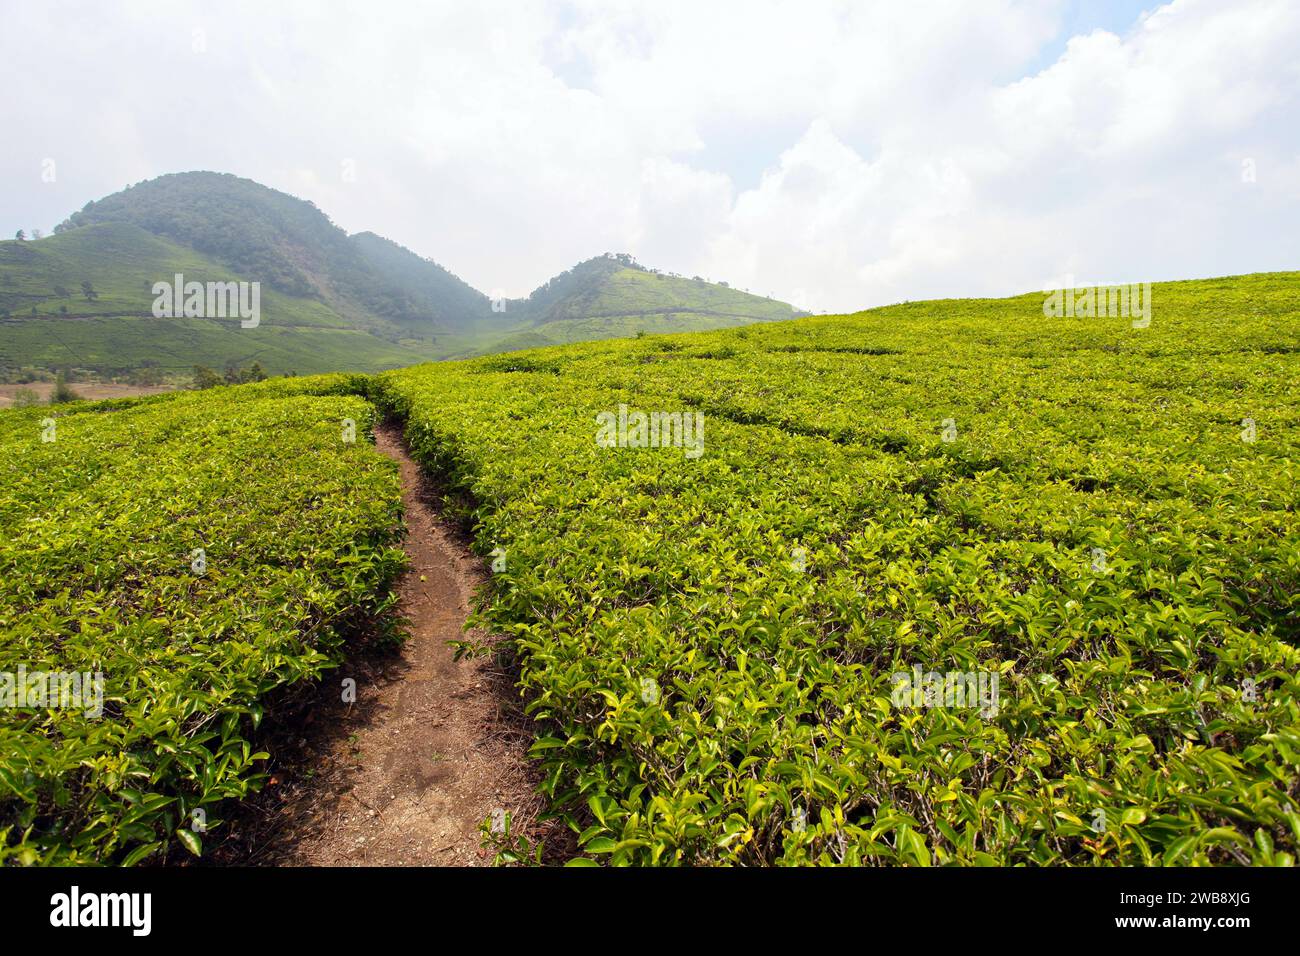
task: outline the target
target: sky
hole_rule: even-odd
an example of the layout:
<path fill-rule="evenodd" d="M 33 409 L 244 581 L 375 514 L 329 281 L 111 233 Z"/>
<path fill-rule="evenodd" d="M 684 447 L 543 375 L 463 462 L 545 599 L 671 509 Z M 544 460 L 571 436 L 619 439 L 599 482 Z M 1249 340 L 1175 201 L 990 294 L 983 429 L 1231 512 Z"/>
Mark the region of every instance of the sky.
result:
<path fill-rule="evenodd" d="M 83 2 L 0 0 L 0 56 L 6 67 L 0 106 L 0 235 L 50 228 L 89 201 L 163 173 L 202 169 L 230 172 L 310 200 L 346 231 L 376 231 L 443 265 L 484 292 L 518 297 L 581 260 L 607 251 L 631 253 L 649 267 L 722 281 L 815 311 L 844 312 L 910 299 L 1013 294 L 1054 287 L 1300 269 L 1300 4 L 1292 0 L 1177 0 L 1168 4 L 1115 2 L 716 0 L 441 2 Z"/>

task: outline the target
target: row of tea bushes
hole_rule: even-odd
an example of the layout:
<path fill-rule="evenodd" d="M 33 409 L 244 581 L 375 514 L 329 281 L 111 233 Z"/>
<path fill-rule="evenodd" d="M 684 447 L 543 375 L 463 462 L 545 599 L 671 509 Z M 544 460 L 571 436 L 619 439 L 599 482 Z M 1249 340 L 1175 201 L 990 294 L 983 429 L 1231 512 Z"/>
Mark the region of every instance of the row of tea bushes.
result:
<path fill-rule="evenodd" d="M 389 585 L 402 567 L 400 483 L 395 466 L 370 445 L 375 408 L 355 395 L 356 379 L 332 376 L 104 403 L 71 405 L 52 419 L 50 409 L 0 413 L 0 674 L 38 689 L 41 675 L 62 675 L 63 699 L 28 695 L 0 709 L 0 861 L 27 864 L 133 863 L 183 848 L 200 853 L 205 832 L 219 825 L 222 800 L 242 797 L 261 783 L 261 754 L 249 743 L 269 691 L 317 677 L 340 660 L 347 629 L 388 609 Z M 70 693 L 72 674 L 85 676 L 78 694 Z"/>

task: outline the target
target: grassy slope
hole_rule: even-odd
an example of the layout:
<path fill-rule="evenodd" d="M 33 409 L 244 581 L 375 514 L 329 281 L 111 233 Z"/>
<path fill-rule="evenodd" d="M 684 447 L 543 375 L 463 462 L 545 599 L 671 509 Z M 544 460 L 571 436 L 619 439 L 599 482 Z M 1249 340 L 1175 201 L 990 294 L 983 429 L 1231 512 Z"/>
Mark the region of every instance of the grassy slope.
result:
<path fill-rule="evenodd" d="M 547 315 L 547 320 L 576 319 L 609 315 L 635 315 L 641 313 L 693 313 L 748 319 L 775 320 L 792 318 L 790 305 L 719 285 L 628 268 L 623 268 L 610 275 L 599 288 L 596 296 L 583 302 L 580 309 L 560 310 Z"/>
<path fill-rule="evenodd" d="M 790 319 L 794 310 L 786 303 L 708 282 L 625 269 L 614 275 L 604 291 L 613 310 L 626 310 L 634 303 L 643 303 L 645 308 L 661 311 L 691 311 L 722 316 L 733 316 L 771 321 Z M 608 311 L 603 298 L 597 301 L 594 312 Z"/>
<path fill-rule="evenodd" d="M 758 322 L 790 319 L 794 310 L 787 304 L 711 283 L 623 267 L 610 271 L 591 287 L 537 313 L 532 313 L 508 335 L 479 345 L 479 352 L 515 350 L 599 339 L 631 337 L 640 333 L 650 334 L 711 330 Z"/>
<path fill-rule="evenodd" d="M 486 299 L 441 268 L 386 240 L 364 234 L 350 237 L 312 203 L 229 174 L 190 172 L 159 176 L 89 204 L 55 231 L 98 223 L 128 223 L 200 253 L 238 274 L 293 297 L 322 302 L 353 328 L 393 343 L 410 339 L 426 358 L 440 353 L 433 350 L 435 331 L 448 331 L 449 322 L 469 310 L 486 307 Z"/>
<path fill-rule="evenodd" d="M 228 362 L 260 361 L 270 372 L 345 370 L 372 371 L 429 357 L 351 329 L 343 318 L 318 301 L 284 294 L 262 286 L 260 328 L 242 330 L 236 320 L 154 319 L 152 284 L 182 273 L 188 281 L 237 281 L 243 277 L 196 252 L 127 224 L 102 222 L 36 241 L 0 241 L 0 309 L 8 310 L 11 318 L 1 321 L 0 364 L 51 366 L 67 364 L 84 368 L 123 368 L 150 361 L 169 368 L 183 369 L 198 363 L 221 368 Z M 81 293 L 81 282 L 90 281 L 99 297 L 89 302 Z M 55 294 L 59 285 L 69 293 L 65 298 Z"/>
<path fill-rule="evenodd" d="M 926 302 L 721 332 L 571 346 L 391 372 L 382 378 L 418 455 L 483 504 L 473 515 L 482 553 L 502 547 L 509 561 L 483 605 L 486 623 L 516 637 L 532 711 L 546 721 L 538 747 L 554 796 L 574 807 L 590 855 L 631 862 L 1293 863 L 1300 838 L 1300 690 L 1300 531 L 1295 512 L 1300 446 L 1300 273 L 1159 284 L 1151 327 L 1135 330 L 1126 318 L 1045 319 L 1041 297 Z M 701 409 L 707 419 L 705 455 L 693 462 L 676 450 L 597 448 L 594 415 L 626 403 L 645 411 Z M 1002 683 L 998 713 L 894 705 L 891 675 L 917 664 L 927 671 L 997 671 Z M 1245 419 L 1256 422 L 1257 441 L 1241 440 Z"/>

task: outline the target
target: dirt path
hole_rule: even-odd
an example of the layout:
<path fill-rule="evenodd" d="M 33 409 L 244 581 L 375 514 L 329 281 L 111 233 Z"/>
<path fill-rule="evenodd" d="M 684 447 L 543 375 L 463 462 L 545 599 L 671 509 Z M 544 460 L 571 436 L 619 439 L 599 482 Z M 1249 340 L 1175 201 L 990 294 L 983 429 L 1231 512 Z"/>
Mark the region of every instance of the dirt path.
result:
<path fill-rule="evenodd" d="M 481 848 L 481 822 L 505 811 L 528 831 L 543 805 L 525 754 L 530 737 L 518 714 L 512 682 L 486 655 L 454 662 L 448 640 L 485 639 L 481 633 L 463 631 L 471 597 L 486 573 L 436 511 L 436 501 L 393 426 L 377 428 L 377 448 L 400 463 L 408 534 L 404 544 L 412 565 L 399 584 L 402 612 L 409 621 L 409 639 L 400 653 L 353 660 L 323 682 L 321 700 L 312 704 L 306 736 L 273 777 L 259 812 L 265 820 L 241 824 L 249 862 L 285 865 L 488 865 L 493 856 Z M 341 680 L 356 679 L 356 705 L 342 703 Z"/>

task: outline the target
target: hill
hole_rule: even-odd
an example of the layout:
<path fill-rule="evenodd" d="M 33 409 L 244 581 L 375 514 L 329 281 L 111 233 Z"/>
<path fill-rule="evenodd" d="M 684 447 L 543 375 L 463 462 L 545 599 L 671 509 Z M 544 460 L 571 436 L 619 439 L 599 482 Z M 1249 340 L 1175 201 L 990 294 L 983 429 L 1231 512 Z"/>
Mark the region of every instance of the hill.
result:
<path fill-rule="evenodd" d="M 351 238 L 312 203 L 227 173 L 191 172 L 166 175 L 136 185 L 88 205 L 56 228 L 56 233 L 95 223 L 130 223 L 198 251 L 240 273 L 288 295 L 318 299 L 360 327 L 429 323 L 440 315 L 457 315 L 475 292 L 437 265 L 410 254 L 411 263 L 403 265 L 400 284 L 392 281 L 395 268 L 376 268 L 375 261 L 388 261 L 375 251 L 377 237 L 367 234 Z M 452 301 L 443 301 L 429 292 L 450 294 Z"/>
<path fill-rule="evenodd" d="M 255 360 L 270 372 L 374 371 L 436 358 L 636 334 L 710 329 L 792 316 L 791 306 L 716 284 L 655 272 L 624 255 L 596 257 L 554 278 L 526 298 L 495 303 L 442 266 L 372 232 L 348 235 L 311 203 L 240 177 L 210 171 L 163 175 L 92 202 L 60 224 L 52 237 L 28 242 L 0 241 L 0 319 L 7 333 L 0 354 L 0 369 L 76 367 L 111 376 L 146 365 L 177 372 L 198 364 L 220 367 Z M 262 283 L 265 319 L 256 331 L 198 318 L 158 321 L 151 316 L 153 282 L 170 281 L 177 272 L 196 281 L 242 281 Z M 92 282 L 93 295 L 80 295 L 82 281 Z"/>
<path fill-rule="evenodd" d="M 525 299 L 505 300 L 503 315 L 511 317 L 508 333 L 479 348 L 480 352 L 502 351 L 607 338 L 687 331 L 703 331 L 757 322 L 785 320 L 804 313 L 785 303 L 730 288 L 724 284 L 667 274 L 642 266 L 627 254 L 605 254 L 585 261 L 548 281 Z"/>
<path fill-rule="evenodd" d="M 270 372 L 372 371 L 439 357 L 452 350 L 449 341 L 491 317 L 486 297 L 436 264 L 370 232 L 349 236 L 311 203 L 229 174 L 195 172 L 164 175 L 91 203 L 58 226 L 54 236 L 33 242 L 0 241 L 0 321 L 6 326 L 0 368 L 73 366 L 109 376 L 146 365 L 177 372 L 198 364 L 219 367 L 256 360 Z M 262 283 L 264 320 L 256 330 L 238 329 L 235 324 L 196 318 L 159 321 L 152 316 L 152 284 L 178 274 L 195 281 L 246 281 Z M 96 298 L 80 295 L 80 282 L 91 280 Z"/>
<path fill-rule="evenodd" d="M 407 311 L 397 319 L 405 324 L 431 324 L 438 329 L 465 333 L 492 322 L 494 316 L 487 296 L 467 284 L 447 270 L 396 243 L 370 232 L 354 234 L 350 240 L 362 258 L 393 292 L 408 304 Z"/>
<path fill-rule="evenodd" d="M 153 317 L 154 283 L 181 274 L 189 281 L 251 281 L 256 277 L 236 271 L 202 253 L 128 223 L 105 221 L 65 230 L 39 241 L 0 241 L 0 367 L 74 367 L 109 375 L 147 366 L 179 374 L 198 364 L 221 368 L 230 363 L 242 365 L 256 361 L 273 373 L 330 371 L 339 368 L 368 371 L 408 364 L 430 356 L 350 326 L 348 320 L 319 300 L 264 287 L 261 302 L 262 321 L 256 329 L 243 329 L 237 320 Z"/>

